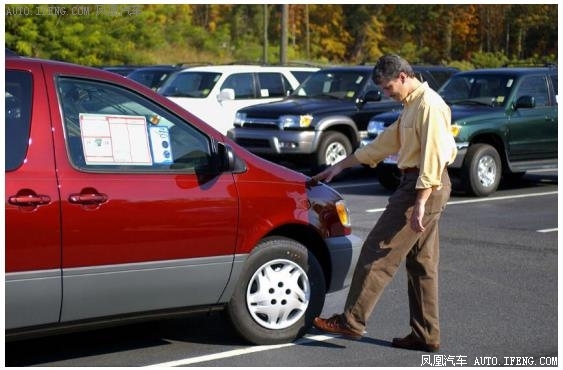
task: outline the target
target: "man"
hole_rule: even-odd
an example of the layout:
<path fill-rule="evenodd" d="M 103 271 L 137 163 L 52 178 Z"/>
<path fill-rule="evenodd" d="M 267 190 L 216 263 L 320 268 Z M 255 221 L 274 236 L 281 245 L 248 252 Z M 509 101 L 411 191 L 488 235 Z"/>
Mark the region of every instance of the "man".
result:
<path fill-rule="evenodd" d="M 438 275 L 439 243 L 438 220 L 450 196 L 451 184 L 445 167 L 454 160 L 457 151 L 451 131 L 451 113 L 448 106 L 437 93 L 416 78 L 409 63 L 397 55 L 385 55 L 378 60 L 372 76 L 375 82 L 392 98 L 405 104 L 401 116 L 372 142 L 336 164 L 313 176 L 314 181 L 330 181 L 344 169 L 364 163 L 374 166 L 389 155 L 398 153 L 398 165 L 403 174 L 399 187 L 390 198 L 387 207 L 365 240 L 346 301 L 344 312 L 327 319 L 316 317 L 313 324 L 318 329 L 356 339 L 360 339 L 364 333 L 367 321 L 384 289 L 393 277 L 402 261 L 406 258 L 411 333 L 403 338 L 394 338 L 391 344 L 395 347 L 433 352 L 438 351 L 440 346 L 440 332 L 438 310 Z"/>

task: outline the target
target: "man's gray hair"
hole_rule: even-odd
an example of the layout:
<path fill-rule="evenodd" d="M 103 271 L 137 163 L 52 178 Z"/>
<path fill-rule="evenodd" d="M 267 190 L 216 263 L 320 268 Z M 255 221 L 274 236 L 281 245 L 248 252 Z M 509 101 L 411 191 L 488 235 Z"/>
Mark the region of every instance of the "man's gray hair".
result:
<path fill-rule="evenodd" d="M 395 54 L 387 54 L 379 58 L 373 70 L 372 76 L 373 80 L 377 84 L 381 84 L 391 80 L 397 78 L 401 72 L 405 73 L 409 77 L 415 77 L 414 72 L 410 64 L 406 60 L 399 56 Z"/>

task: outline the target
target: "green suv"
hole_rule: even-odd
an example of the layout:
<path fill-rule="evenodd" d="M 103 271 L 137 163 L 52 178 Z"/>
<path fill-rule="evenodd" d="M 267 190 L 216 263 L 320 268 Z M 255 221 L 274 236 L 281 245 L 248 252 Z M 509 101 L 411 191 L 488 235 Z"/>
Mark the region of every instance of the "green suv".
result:
<path fill-rule="evenodd" d="M 487 196 L 496 191 L 502 177 L 511 178 L 523 175 L 526 171 L 544 168 L 553 168 L 557 167 L 558 138 L 557 67 L 544 67 L 540 68 L 506 68 L 480 69 L 458 73 L 450 78 L 437 92 L 450 104 L 452 112 L 452 127 L 458 149 L 457 159 L 449 167 L 451 173 L 458 177 L 463 188 L 467 193 L 477 196 Z M 377 171 L 381 184 L 388 188 L 396 187 L 398 183 L 398 171 L 393 155 L 378 165 Z M 396 120 L 400 112 L 388 112 L 373 117 L 368 125 L 368 140 L 373 140 L 379 133 Z"/>

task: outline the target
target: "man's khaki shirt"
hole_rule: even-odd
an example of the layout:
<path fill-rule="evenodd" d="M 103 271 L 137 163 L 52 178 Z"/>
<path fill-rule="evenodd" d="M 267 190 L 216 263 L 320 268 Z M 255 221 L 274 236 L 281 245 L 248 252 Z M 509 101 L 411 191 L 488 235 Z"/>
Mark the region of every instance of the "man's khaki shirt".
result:
<path fill-rule="evenodd" d="M 451 129 L 451 112 L 449 107 L 437 93 L 424 82 L 403 100 L 404 108 L 397 121 L 388 127 L 369 144 L 355 151 L 356 158 L 362 163 L 374 167 L 387 156 L 398 153 L 398 167 L 402 169 L 415 167 L 420 169 L 416 187 L 420 189 L 441 186 L 441 178 L 444 168 L 456 158 L 457 150 Z"/>

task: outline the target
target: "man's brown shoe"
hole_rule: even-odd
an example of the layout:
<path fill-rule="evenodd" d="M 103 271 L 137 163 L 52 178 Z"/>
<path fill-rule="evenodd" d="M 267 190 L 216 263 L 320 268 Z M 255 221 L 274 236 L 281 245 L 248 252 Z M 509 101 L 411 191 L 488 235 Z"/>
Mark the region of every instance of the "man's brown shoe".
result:
<path fill-rule="evenodd" d="M 395 347 L 404 349 L 425 351 L 428 352 L 435 352 L 439 351 L 440 345 L 438 344 L 425 343 L 416 338 L 413 334 L 409 334 L 409 335 L 403 338 L 393 338 L 392 342 L 392 346 Z"/>
<path fill-rule="evenodd" d="M 362 335 L 350 328 L 345 319 L 342 315 L 333 315 L 331 318 L 325 319 L 318 317 L 314 318 L 313 325 L 318 329 L 327 332 L 341 335 L 351 339 L 361 339 Z"/>

